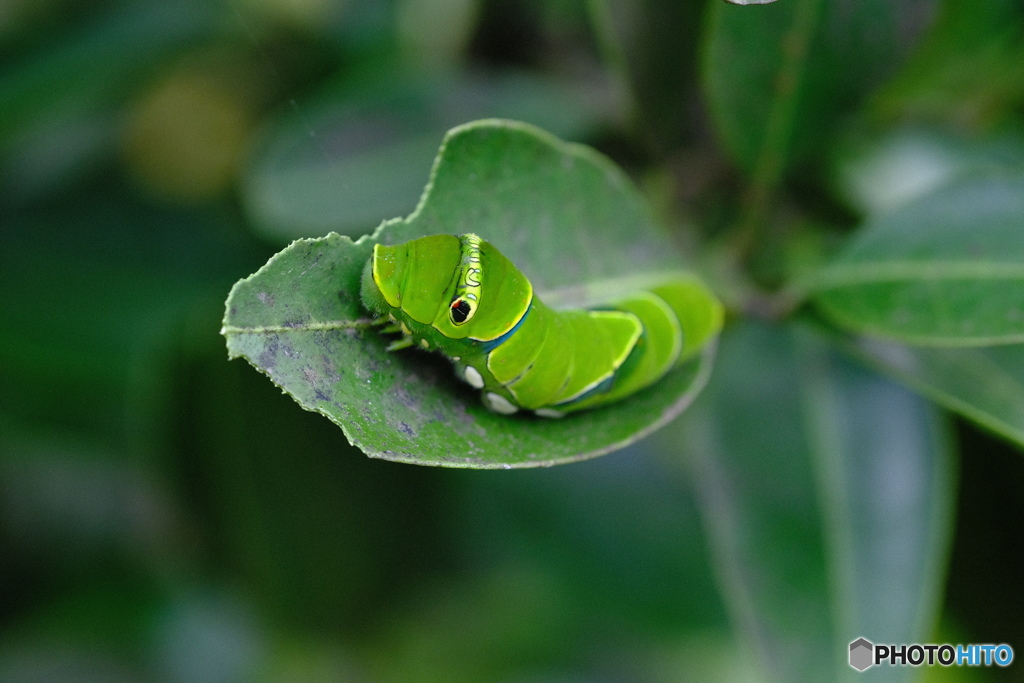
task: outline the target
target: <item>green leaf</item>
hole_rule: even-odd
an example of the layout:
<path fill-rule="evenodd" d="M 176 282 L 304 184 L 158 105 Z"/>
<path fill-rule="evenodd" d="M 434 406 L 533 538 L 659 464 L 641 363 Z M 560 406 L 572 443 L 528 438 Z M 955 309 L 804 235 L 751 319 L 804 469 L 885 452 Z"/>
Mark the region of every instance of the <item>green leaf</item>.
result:
<path fill-rule="evenodd" d="M 827 148 L 839 121 L 855 109 L 861 99 L 892 74 L 908 54 L 922 28 L 932 16 L 935 0 L 898 3 L 876 0 L 854 3 L 827 2 L 823 0 L 789 0 L 761 8 L 744 8 L 716 2 L 711 7 L 704 67 L 704 88 L 721 138 L 740 166 L 769 186 L 791 165 Z"/>
<path fill-rule="evenodd" d="M 429 77 L 407 74 L 390 79 L 358 79 L 353 83 L 332 84 L 295 113 L 289 113 L 274 124 L 244 179 L 243 202 L 259 231 L 275 241 L 286 242 L 296 238 L 319 236 L 331 231 L 355 236 L 373 230 L 382 218 L 409 214 L 416 206 L 437 149 L 437 142 L 447 130 L 463 121 L 491 117 L 521 119 L 564 137 L 575 138 L 595 127 L 603 115 L 603 98 L 593 89 L 524 74 L 510 73 L 486 79 L 457 72 Z"/>
<path fill-rule="evenodd" d="M 876 642 L 899 643 L 922 642 L 932 631 L 942 601 L 944 573 L 952 538 L 956 492 L 955 465 L 948 431 L 940 413 L 931 404 L 902 387 L 829 350 L 821 337 L 802 328 L 796 338 L 801 361 L 801 385 L 804 418 L 814 461 L 825 532 L 839 668 L 848 674 L 845 645 L 860 636 Z M 896 671 L 891 678 L 903 680 L 908 674 Z"/>
<path fill-rule="evenodd" d="M 615 405 L 558 420 L 504 417 L 485 410 L 476 393 L 456 380 L 444 358 L 416 351 L 387 353 L 384 339 L 370 328 L 358 294 L 362 270 L 375 242 L 398 243 L 429 234 L 474 232 L 494 243 L 531 278 L 538 296 L 555 305 L 582 305 L 623 287 L 641 286 L 645 277 L 681 267 L 670 240 L 652 222 L 637 193 L 620 170 L 586 147 L 566 144 L 529 125 L 502 121 L 481 121 L 456 128 L 446 137 L 422 204 L 410 217 L 387 222 L 373 235 L 354 242 L 337 234 L 293 243 L 252 276 L 236 284 L 228 298 L 224 329 L 231 357 L 244 356 L 307 409 L 320 412 L 342 427 L 350 441 L 372 457 L 421 464 L 481 468 L 549 465 L 588 458 L 623 447 L 668 421 L 687 405 L 705 383 L 715 346 L 711 343 L 697 361 L 672 372 L 649 389 Z"/>
<path fill-rule="evenodd" d="M 885 215 L 873 216 L 832 263 L 825 267 L 811 283 L 814 299 L 824 312 L 848 329 L 921 345 L 942 346 L 972 346 L 1024 342 L 1024 242 L 1021 238 L 1024 225 L 1024 178 L 1020 174 L 967 180 L 949 186 Z"/>
<path fill-rule="evenodd" d="M 1024 17 L 1018 0 L 990 0 L 980 3 L 973 0 L 943 0 L 932 29 L 904 69 L 872 102 L 871 117 L 876 120 L 945 122 L 955 129 L 974 132 L 1003 128 L 1018 129 L 1019 103 L 1024 93 L 1024 84 L 1019 75 L 1024 67 L 1024 42 L 1021 37 L 1024 26 Z"/>
<path fill-rule="evenodd" d="M 1024 168 L 1024 138 L 1015 132 L 1004 132 L 980 138 L 966 139 L 938 131 L 917 127 L 893 129 L 873 140 L 854 140 L 837 154 L 835 173 L 839 193 L 857 210 L 866 214 L 890 211 L 908 202 L 926 195 L 947 184 L 970 176 L 994 174 Z"/>
<path fill-rule="evenodd" d="M 951 530 L 952 464 L 939 414 L 928 403 L 898 385 L 840 358 L 808 331 L 747 323 L 722 335 L 720 369 L 695 407 L 658 438 L 667 443 L 683 443 L 708 532 L 723 593 L 735 625 L 772 680 L 833 680 L 849 671 L 846 659 L 848 643 L 862 636 L 876 642 L 921 642 L 927 635 L 941 595 L 940 575 Z"/>
<path fill-rule="evenodd" d="M 845 348 L 880 371 L 891 375 L 923 395 L 1006 438 L 1024 446 L 1024 344 L 961 349 L 910 347 L 875 339 L 862 338 L 858 340 L 841 342 Z"/>

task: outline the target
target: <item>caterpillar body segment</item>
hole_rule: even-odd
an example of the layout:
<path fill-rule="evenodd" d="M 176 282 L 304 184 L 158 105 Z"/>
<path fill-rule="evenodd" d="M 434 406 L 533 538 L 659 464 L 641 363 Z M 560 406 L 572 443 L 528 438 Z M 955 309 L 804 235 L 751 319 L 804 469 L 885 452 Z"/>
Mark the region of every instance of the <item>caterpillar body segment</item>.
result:
<path fill-rule="evenodd" d="M 481 392 L 485 406 L 506 415 L 524 409 L 549 418 L 620 400 L 649 386 L 698 351 L 721 328 L 722 310 L 717 300 L 696 278 L 681 274 L 646 290 L 628 292 L 606 305 L 588 309 L 553 310 L 535 296 L 531 283 L 496 247 L 472 234 L 428 236 L 393 246 L 376 245 L 364 269 L 361 294 L 364 306 L 376 316 L 391 319 L 405 335 L 396 343 L 439 352 L 451 359 L 459 377 Z"/>

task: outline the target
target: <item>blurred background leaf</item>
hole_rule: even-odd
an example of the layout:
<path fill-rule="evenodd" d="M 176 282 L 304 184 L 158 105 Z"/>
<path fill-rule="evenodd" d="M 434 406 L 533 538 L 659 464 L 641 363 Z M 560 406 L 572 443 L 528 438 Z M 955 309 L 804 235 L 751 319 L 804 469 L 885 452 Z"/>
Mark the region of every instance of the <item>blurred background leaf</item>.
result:
<path fill-rule="evenodd" d="M 850 134 L 850 139 L 837 150 L 835 158 L 836 191 L 860 213 L 867 214 L 887 212 L 956 181 L 979 175 L 997 175 L 1024 168 L 1024 137 L 1012 131 L 1004 131 L 975 139 L 966 139 L 936 128 L 918 127 L 898 127 L 874 138 L 859 131 Z"/>
<path fill-rule="evenodd" d="M 457 73 L 401 74 L 394 80 L 381 79 L 379 75 L 349 84 L 332 85 L 313 102 L 297 108 L 276 125 L 246 178 L 243 194 L 252 218 L 269 239 L 285 243 L 299 237 L 316 237 L 331 231 L 354 236 L 369 232 L 383 220 L 411 214 L 423 192 L 440 141 L 447 130 L 469 119 L 482 119 L 497 115 L 532 123 L 562 138 L 583 138 L 603 123 L 602 91 L 594 87 L 587 88 L 568 81 L 560 83 L 525 73 L 505 73 L 496 77 Z"/>
<path fill-rule="evenodd" d="M 791 165 L 814 160 L 832 141 L 834 128 L 876 88 L 895 73 L 929 23 L 937 2 L 924 0 L 894 4 L 879 0 L 868 3 L 833 3 L 816 0 L 796 0 L 765 7 L 738 7 L 723 3 L 711 4 L 703 65 L 704 87 L 719 135 L 739 165 L 759 182 L 771 184 Z"/>
<path fill-rule="evenodd" d="M 938 403 L 1019 444 L 1024 444 L 1024 345 L 1016 344 L 974 348 L 932 348 L 910 347 L 875 339 L 859 339 L 847 346 L 853 353 L 874 367 L 895 377 Z"/>
<path fill-rule="evenodd" d="M 724 336 L 721 346 L 721 366 L 693 410 L 674 425 L 676 439 L 684 441 L 698 501 L 715 558 L 717 578 L 736 630 L 770 679 L 833 680 L 847 676 L 846 645 L 859 634 L 870 633 L 883 642 L 923 642 L 931 632 L 938 609 L 938 589 L 952 531 L 950 501 L 954 478 L 947 433 L 939 415 L 926 401 L 830 352 L 822 339 L 808 330 L 747 324 Z M 903 679 L 908 672 L 895 670 L 892 677 Z"/>
<path fill-rule="evenodd" d="M 820 271 L 811 285 L 816 303 L 846 328 L 921 345 L 944 346 L 978 346 L 1024 342 L 1024 241 L 1020 240 L 1024 216 L 1024 179 L 1018 174 L 973 178 L 937 190 L 891 212 L 868 220 L 832 262 Z"/>

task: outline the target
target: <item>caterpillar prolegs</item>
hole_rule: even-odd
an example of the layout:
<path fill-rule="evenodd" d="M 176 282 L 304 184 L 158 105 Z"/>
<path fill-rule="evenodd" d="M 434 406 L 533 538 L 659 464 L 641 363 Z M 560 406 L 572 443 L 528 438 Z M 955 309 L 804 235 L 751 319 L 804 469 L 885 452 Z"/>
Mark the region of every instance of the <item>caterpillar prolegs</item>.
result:
<path fill-rule="evenodd" d="M 473 234 L 427 236 L 394 246 L 376 245 L 363 271 L 361 294 L 365 308 L 393 323 L 389 331 L 402 332 L 404 337 L 387 347 L 391 350 L 413 346 L 442 353 L 454 363 L 457 375 L 482 393 L 484 404 L 496 413 L 511 414 L 523 408 L 547 418 L 620 400 L 653 384 L 700 349 L 721 328 L 722 306 L 700 281 L 687 275 L 670 276 L 653 287 L 626 293 L 599 307 L 556 311 L 537 299 L 529 279 L 492 245 Z"/>

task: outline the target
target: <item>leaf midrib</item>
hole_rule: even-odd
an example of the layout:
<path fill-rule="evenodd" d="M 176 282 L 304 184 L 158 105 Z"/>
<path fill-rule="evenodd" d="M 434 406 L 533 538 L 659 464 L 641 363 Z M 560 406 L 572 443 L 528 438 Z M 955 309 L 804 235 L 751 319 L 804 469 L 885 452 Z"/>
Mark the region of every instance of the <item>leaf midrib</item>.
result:
<path fill-rule="evenodd" d="M 1024 280 L 1024 263 L 969 261 L 886 261 L 866 264 L 837 264 L 826 267 L 813 283 L 813 289 L 820 290 L 832 289 L 850 285 L 893 282 L 976 280 L 980 281 L 1009 280 Z"/>
<path fill-rule="evenodd" d="M 961 398 L 957 393 L 945 389 L 939 382 L 931 381 L 914 367 L 901 360 L 892 360 L 883 352 L 879 352 L 876 346 L 862 344 L 846 346 L 852 353 L 874 367 L 890 374 L 922 395 L 1002 435 L 1024 444 L 1024 430 L 982 404 Z M 1017 396 L 1018 407 L 1024 408 L 1024 383 L 1008 374 L 990 357 L 985 354 L 983 349 L 963 348 L 955 350 L 959 353 L 971 354 L 971 364 L 975 377 L 985 378 L 977 383 L 984 386 L 998 386 L 1003 395 Z"/>
<path fill-rule="evenodd" d="M 233 334 L 270 334 L 303 331 L 325 331 L 343 329 L 366 329 L 374 326 L 375 321 L 368 318 L 361 318 L 353 320 L 340 320 L 297 324 L 291 325 L 248 326 L 225 325 L 221 328 L 220 333 L 225 336 Z"/>

